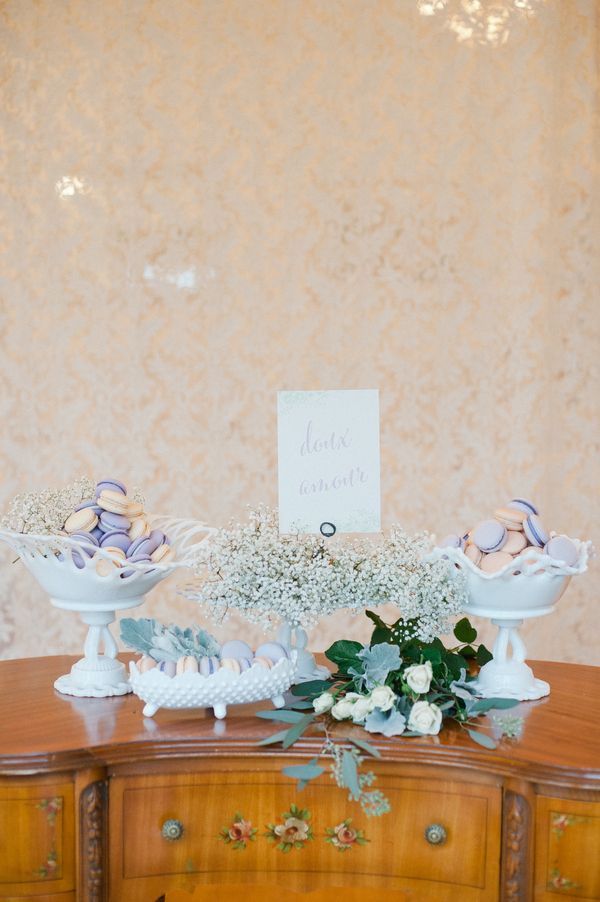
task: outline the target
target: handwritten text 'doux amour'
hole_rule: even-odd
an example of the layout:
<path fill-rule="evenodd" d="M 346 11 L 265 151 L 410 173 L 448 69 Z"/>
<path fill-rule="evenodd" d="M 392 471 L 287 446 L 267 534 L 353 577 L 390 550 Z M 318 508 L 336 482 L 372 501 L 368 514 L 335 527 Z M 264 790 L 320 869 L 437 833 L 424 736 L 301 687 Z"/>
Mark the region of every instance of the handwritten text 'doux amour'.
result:
<path fill-rule="evenodd" d="M 349 428 L 346 428 L 343 434 L 338 435 L 333 430 L 328 437 L 323 438 L 313 434 L 313 424 L 311 419 L 307 424 L 305 437 L 300 447 L 300 454 L 303 456 L 324 451 L 338 451 L 349 448 L 352 443 Z"/>
<path fill-rule="evenodd" d="M 308 495 L 321 493 L 336 490 L 354 488 L 367 482 L 368 476 L 360 466 L 354 466 L 345 474 L 337 474 L 328 479 L 320 478 L 313 480 L 304 479 L 300 482 L 299 495 Z"/>

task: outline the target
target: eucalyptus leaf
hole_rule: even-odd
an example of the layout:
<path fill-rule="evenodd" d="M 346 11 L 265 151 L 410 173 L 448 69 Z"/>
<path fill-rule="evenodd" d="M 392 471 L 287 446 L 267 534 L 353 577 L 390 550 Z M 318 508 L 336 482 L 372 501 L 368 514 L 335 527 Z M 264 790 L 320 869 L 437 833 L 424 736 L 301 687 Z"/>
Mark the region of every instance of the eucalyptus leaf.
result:
<path fill-rule="evenodd" d="M 361 792 L 359 783 L 356 758 L 348 750 L 343 750 L 342 757 L 341 772 L 343 784 L 350 792 L 351 797 L 355 800 L 358 800 Z"/>
<path fill-rule="evenodd" d="M 282 768 L 282 773 L 290 777 L 303 781 L 309 781 L 321 775 L 326 769 L 315 764 L 304 764 L 302 765 L 294 765 Z"/>
<path fill-rule="evenodd" d="M 360 749 L 364 751 L 368 754 L 372 756 L 377 758 L 381 758 L 381 754 L 378 749 L 373 746 L 365 740 L 354 737 L 348 737 L 349 741 L 351 742 Z"/>
<path fill-rule="evenodd" d="M 484 698 L 476 701 L 471 710 L 473 713 L 482 714 L 494 709 L 502 710 L 512 708 L 519 704 L 518 700 L 506 698 Z"/>
<path fill-rule="evenodd" d="M 493 750 L 497 748 L 497 744 L 491 737 L 487 735 L 471 729 L 469 729 L 468 733 L 471 739 L 479 744 L 486 749 Z"/>
<path fill-rule="evenodd" d="M 296 696 L 316 696 L 321 694 L 328 689 L 331 688 L 331 681 L 317 680 L 313 680 L 300 683 L 292 686 L 291 693 Z"/>
<path fill-rule="evenodd" d="M 271 735 L 271 736 L 261 740 L 257 745 L 268 745 L 277 743 L 283 741 L 287 735 L 288 730 L 284 730 L 277 733 Z"/>
<path fill-rule="evenodd" d="M 289 729 L 282 743 L 284 749 L 291 747 L 310 725 L 314 719 L 314 715 L 310 714 L 305 714 L 302 719 Z"/>
<path fill-rule="evenodd" d="M 306 716 L 300 712 L 283 708 L 283 709 L 260 711 L 256 713 L 256 716 L 263 719 L 277 721 L 285 723 L 297 723 L 303 719 Z"/>

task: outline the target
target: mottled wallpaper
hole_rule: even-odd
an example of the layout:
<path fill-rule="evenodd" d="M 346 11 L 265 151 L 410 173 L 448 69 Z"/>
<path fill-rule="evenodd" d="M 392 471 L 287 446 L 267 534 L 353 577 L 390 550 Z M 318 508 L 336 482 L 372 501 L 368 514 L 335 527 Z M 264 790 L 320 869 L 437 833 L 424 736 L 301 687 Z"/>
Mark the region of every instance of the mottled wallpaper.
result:
<path fill-rule="evenodd" d="M 379 388 L 381 395 L 382 513 L 384 523 L 444 533 L 473 524 L 518 492 L 537 500 L 550 528 L 600 542 L 599 392 L 600 380 L 599 4 L 593 0 L 550 0 L 497 47 L 457 39 L 440 18 L 420 15 L 414 0 L 1 0 L 0 5 L 0 350 L 0 507 L 18 491 L 62 484 L 80 475 L 117 476 L 144 489 L 151 510 L 223 524 L 259 501 L 276 504 L 276 389 Z M 85 630 L 74 615 L 54 609 L 27 571 L 0 550 L 0 657 L 79 652 Z M 600 663 L 597 590 L 600 564 L 593 562 L 589 574 L 574 580 L 554 613 L 524 629 L 531 657 Z M 207 619 L 169 580 L 152 593 L 139 613 L 181 623 Z M 368 636 L 366 620 L 338 614 L 313 631 L 313 646 L 322 650 L 335 636 Z M 257 633 L 232 621 L 217 633 Z"/>

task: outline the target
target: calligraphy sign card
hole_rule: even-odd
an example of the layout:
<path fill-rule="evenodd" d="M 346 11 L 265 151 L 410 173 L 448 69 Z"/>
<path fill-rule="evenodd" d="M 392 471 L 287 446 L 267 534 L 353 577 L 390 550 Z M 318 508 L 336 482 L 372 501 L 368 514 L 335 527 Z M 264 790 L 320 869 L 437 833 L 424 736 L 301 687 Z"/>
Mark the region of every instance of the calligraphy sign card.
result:
<path fill-rule="evenodd" d="M 375 390 L 337 390 L 333 391 L 278 392 L 279 529 L 281 533 L 315 533 L 332 534 L 332 525 L 337 533 L 348 532 L 374 533 L 380 531 L 379 391 Z"/>

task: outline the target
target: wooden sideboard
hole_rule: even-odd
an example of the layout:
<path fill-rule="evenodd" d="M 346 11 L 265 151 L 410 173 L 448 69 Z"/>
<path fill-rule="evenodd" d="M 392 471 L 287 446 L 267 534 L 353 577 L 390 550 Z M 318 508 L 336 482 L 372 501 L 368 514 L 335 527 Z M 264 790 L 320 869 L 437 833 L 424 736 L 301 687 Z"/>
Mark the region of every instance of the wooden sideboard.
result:
<path fill-rule="evenodd" d="M 555 902 L 560 897 L 600 901 L 600 668 L 552 663 L 536 663 L 536 674 L 552 684 L 550 697 L 519 706 L 525 725 L 520 740 L 503 739 L 496 751 L 480 749 L 458 728 L 447 728 L 439 737 L 376 739 L 383 758 L 374 765 L 378 783 L 392 801 L 392 813 L 370 819 L 325 775 L 301 792 L 280 772 L 283 765 L 313 755 L 317 740 L 308 736 L 289 752 L 273 747 L 258 749 L 257 742 L 277 728 L 253 715 L 258 706 L 233 707 L 224 722 L 205 712 L 158 712 L 154 719 L 142 718 L 142 703 L 134 696 L 104 699 L 76 699 L 57 694 L 52 683 L 75 660 L 65 656 L 0 662 L 0 899 L 46 902 L 153 902 L 161 900 L 239 899 L 239 883 L 248 886 L 245 902 L 272 899 L 281 887 L 293 898 L 332 899 L 335 892 L 367 902 L 384 899 L 426 902 Z M 295 839 L 294 847 L 284 853 L 268 834 Z M 351 730 L 360 729 L 339 724 L 338 733 Z"/>

